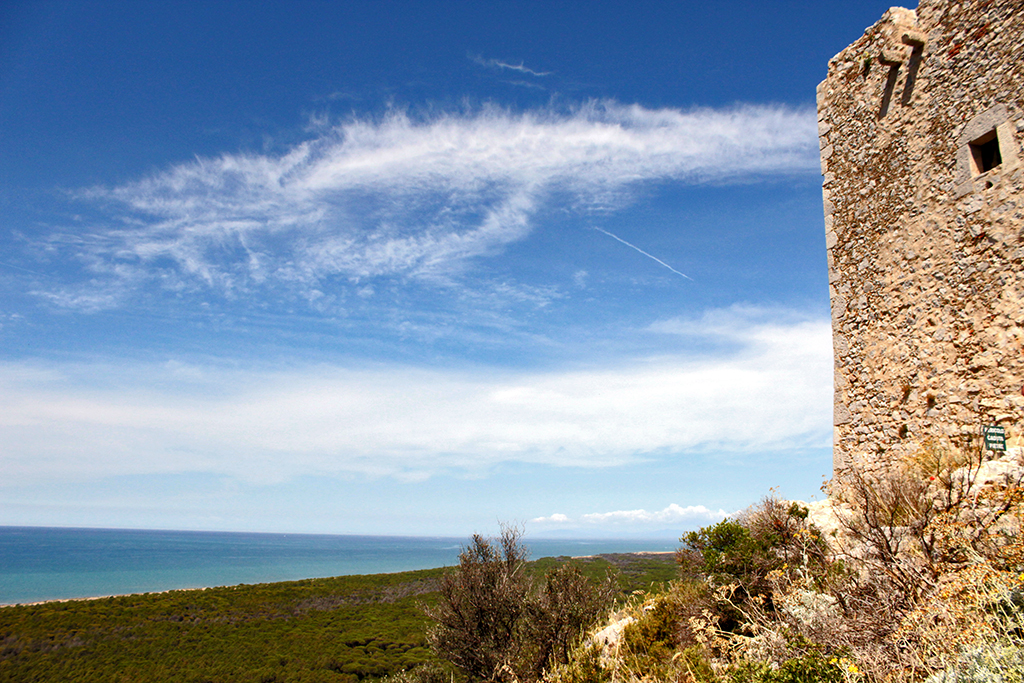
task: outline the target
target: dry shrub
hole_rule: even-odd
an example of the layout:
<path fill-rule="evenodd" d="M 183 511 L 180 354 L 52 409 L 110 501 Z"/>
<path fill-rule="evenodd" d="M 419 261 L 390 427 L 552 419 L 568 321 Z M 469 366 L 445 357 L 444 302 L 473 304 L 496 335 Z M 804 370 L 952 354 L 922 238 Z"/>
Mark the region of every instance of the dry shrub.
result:
<path fill-rule="evenodd" d="M 614 581 L 609 577 L 602 583 L 591 582 L 574 565 L 563 565 L 548 572 L 541 587 L 526 572 L 527 551 L 521 541 L 522 529 L 504 525 L 500 536 L 495 542 L 476 535 L 460 555 L 459 568 L 446 573 L 441 580 L 438 603 L 426 611 L 435 622 L 427 639 L 438 654 L 462 670 L 471 681 L 534 681 L 540 679 L 546 670 L 566 662 L 584 629 L 597 620 L 611 604 L 615 589 Z"/>
<path fill-rule="evenodd" d="M 742 627 L 744 607 L 749 603 L 772 610 L 773 575 L 779 573 L 827 578 L 833 570 L 828 548 L 820 533 L 807 523 L 807 510 L 798 504 L 780 500 L 772 495 L 739 515 L 683 536 L 684 548 L 676 555 L 685 574 L 706 579 L 714 586 L 735 585 L 729 600 L 720 603 L 722 628 L 731 630 Z"/>
<path fill-rule="evenodd" d="M 822 534 L 807 521 L 807 508 L 769 496 L 742 514 L 683 537 L 684 548 L 677 553 L 684 575 L 703 578 L 699 601 L 691 598 L 676 601 L 673 611 L 677 620 L 677 644 L 681 650 L 693 645 L 708 661 L 716 674 L 740 682 L 748 680 L 764 681 L 785 676 L 811 676 L 810 671 L 818 671 L 816 681 L 840 672 L 837 664 L 829 664 L 830 649 L 820 646 L 838 618 L 837 600 L 824 592 L 846 574 L 842 564 L 833 560 Z M 644 623 L 640 620 L 633 630 L 640 633 Z"/>
<path fill-rule="evenodd" d="M 567 662 L 575 646 L 579 643 L 582 630 L 597 621 L 611 603 L 617 587 L 609 574 L 603 582 L 597 583 L 590 581 L 575 564 L 564 564 L 549 571 L 545 577 L 543 590 L 529 602 L 530 616 L 529 622 L 532 657 L 530 678 L 539 679 L 547 669 Z"/>
<path fill-rule="evenodd" d="M 854 683 L 848 660 L 832 657 L 820 648 L 805 642 L 802 648 L 791 642 L 775 663 L 769 658 L 758 656 L 750 648 L 760 637 L 721 630 L 715 606 L 734 600 L 736 585 L 718 587 L 713 590 L 686 582 L 676 582 L 668 591 L 654 595 L 639 595 L 616 616 L 617 624 L 627 623 L 614 647 L 601 648 L 595 644 L 585 645 L 575 652 L 567 665 L 557 668 L 545 678 L 546 683 L 651 683 L 655 681 L 670 681 L 678 683 Z M 680 635 L 685 629 L 689 645 L 681 646 Z M 708 606 L 694 614 L 696 601 Z"/>
<path fill-rule="evenodd" d="M 566 662 L 556 666 L 544 675 L 544 683 L 610 683 L 612 679 L 612 670 L 606 666 L 603 660 L 600 646 L 588 641 L 576 646 L 570 654 Z"/>
<path fill-rule="evenodd" d="M 690 619 L 705 628 L 708 655 L 719 670 L 740 671 L 745 664 L 767 665 L 776 673 L 787 667 L 816 672 L 818 678 L 840 672 L 844 678 L 871 681 L 920 681 L 939 671 L 954 670 L 964 653 L 979 652 L 980 643 L 1011 642 L 984 661 L 1012 661 L 1021 630 L 1020 620 L 1006 619 L 1007 596 L 1020 595 L 1024 554 L 1019 529 L 1024 495 L 1020 480 L 980 483 L 984 452 L 976 440 L 958 446 L 929 442 L 896 470 L 879 477 L 853 471 L 832 492 L 833 504 L 844 509 L 841 532 L 828 543 L 790 504 L 769 498 L 737 518 L 684 537 L 687 548 L 679 554 L 692 570 L 696 561 L 717 593 L 717 603 L 705 619 Z M 837 670 L 814 668 L 821 656 Z"/>
<path fill-rule="evenodd" d="M 1020 477 L 981 482 L 979 474 L 988 470 L 978 441 L 948 444 L 933 441 L 884 477 L 852 471 L 830 491 L 833 509 L 841 510 L 839 531 L 826 542 L 800 506 L 769 497 L 743 514 L 684 536 L 678 556 L 684 578 L 662 594 L 638 596 L 619 617 L 631 620 L 614 652 L 584 645 L 568 652 L 568 663 L 546 676 L 553 683 L 646 683 L 653 680 L 692 683 L 922 683 L 1024 683 L 1024 541 L 1020 540 L 1024 493 Z"/>
<path fill-rule="evenodd" d="M 551 683 L 593 683 L 597 681 L 636 683 L 652 681 L 709 682 L 719 680 L 709 660 L 707 632 L 714 632 L 715 619 L 710 609 L 714 601 L 705 585 L 684 581 L 672 582 L 666 591 L 651 595 L 637 591 L 625 606 L 613 615 L 611 627 L 619 633 L 605 641 L 608 628 L 595 632 L 571 657 L 568 665 L 556 669 L 545 679 Z"/>
<path fill-rule="evenodd" d="M 1002 522 L 1009 510 L 1005 505 L 990 506 L 980 495 L 977 476 L 984 460 L 984 451 L 979 439 L 969 438 L 957 444 L 945 444 L 935 440 L 926 441 L 912 457 L 882 475 L 870 475 L 853 468 L 836 487 L 835 497 L 851 506 L 854 515 L 841 519 L 855 549 L 846 548 L 847 553 L 856 555 L 862 567 L 884 576 L 911 602 L 934 590 L 940 577 L 947 570 L 950 532 L 956 527 L 963 548 L 969 546 L 979 553 L 990 540 L 990 529 Z"/>
<path fill-rule="evenodd" d="M 441 580 L 439 602 L 427 612 L 436 624 L 428 635 L 429 642 L 437 653 L 465 672 L 471 680 L 493 680 L 502 671 L 518 668 L 523 656 L 525 619 L 530 586 L 525 570 L 527 551 L 521 543 L 521 530 L 504 526 L 497 544 L 479 535 L 474 535 L 471 544 L 460 553 L 458 570 L 446 573 Z"/>
<path fill-rule="evenodd" d="M 850 652 L 869 681 L 917 681 L 951 666 L 961 654 L 982 643 L 1005 637 L 1005 619 L 999 618 L 997 606 L 1021 587 L 1024 550 L 1019 535 L 1023 496 L 1019 477 L 984 486 L 978 480 L 984 453 L 975 439 L 955 446 L 929 442 L 900 468 L 880 478 L 853 471 L 833 497 L 848 504 L 851 513 L 842 519 L 845 531 L 838 548 L 850 569 L 844 581 L 829 581 L 828 591 L 842 611 L 823 616 L 824 629 L 791 620 L 786 624 L 810 638 Z M 784 601 L 808 588 L 806 583 L 784 581 L 775 587 L 776 600 Z"/>
<path fill-rule="evenodd" d="M 983 490 L 972 500 L 965 514 L 943 514 L 934 519 L 931 526 L 941 574 L 936 589 L 919 600 L 903 619 L 893 636 L 896 640 L 913 646 L 917 666 L 926 671 L 933 671 L 954 665 L 959 654 L 969 651 L 980 643 L 992 643 L 1008 636 L 1020 637 L 1020 607 L 1018 603 L 1024 574 L 1024 547 L 1019 534 L 1024 491 L 1017 483 L 1004 483 Z"/>

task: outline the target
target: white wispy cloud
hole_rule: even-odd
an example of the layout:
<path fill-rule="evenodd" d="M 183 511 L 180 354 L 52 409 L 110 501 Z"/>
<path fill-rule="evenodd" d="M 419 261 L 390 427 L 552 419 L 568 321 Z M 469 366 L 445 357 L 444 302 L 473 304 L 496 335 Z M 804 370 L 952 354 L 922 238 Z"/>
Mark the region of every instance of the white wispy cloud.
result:
<path fill-rule="evenodd" d="M 563 526 L 578 527 L 584 525 L 604 526 L 619 525 L 629 525 L 699 523 L 718 521 L 732 514 L 721 509 L 713 511 L 702 505 L 683 506 L 673 503 L 663 509 L 656 511 L 641 509 L 582 514 L 579 518 L 571 518 L 567 515 L 560 513 L 535 518 L 529 521 L 544 526 Z"/>
<path fill-rule="evenodd" d="M 493 58 L 485 58 L 479 55 L 470 54 L 468 59 L 482 66 L 504 70 L 509 70 L 536 77 L 543 77 L 551 75 L 554 72 L 539 72 L 524 66 L 524 63 L 514 64 Z"/>
<path fill-rule="evenodd" d="M 556 513 L 546 517 L 538 517 L 530 520 L 531 523 L 550 524 L 564 524 L 573 522 L 567 515 L 560 513 Z"/>
<path fill-rule="evenodd" d="M 610 102 L 593 102 L 568 110 L 543 109 L 517 112 L 491 107 L 418 119 L 397 111 L 378 119 L 354 119 L 328 130 L 280 155 L 230 154 L 179 164 L 134 183 L 79 192 L 76 197 L 92 203 L 109 218 L 52 238 L 47 249 L 83 263 L 85 278 L 44 291 L 56 305 L 87 310 L 116 305 L 147 283 L 179 293 L 210 290 L 234 298 L 269 287 L 309 301 L 311 292 L 366 286 L 365 280 L 387 277 L 450 285 L 473 260 L 500 254 L 505 247 L 528 236 L 545 210 L 610 211 L 627 205 L 646 182 L 671 180 L 682 183 L 744 181 L 812 170 L 818 166 L 814 111 L 776 106 L 741 106 L 728 109 L 653 109 Z"/>
<path fill-rule="evenodd" d="M 688 452 L 746 452 L 828 446 L 831 435 L 831 338 L 828 320 L 757 321 L 757 311 L 738 309 L 692 321 L 666 321 L 660 326 L 671 333 L 674 325 L 690 334 L 729 335 L 731 351 L 706 358 L 670 355 L 589 370 L 538 372 L 480 370 L 443 371 L 382 364 L 371 371 L 324 365 L 276 372 L 176 365 L 58 365 L 8 362 L 0 366 L 0 465 L 5 486 L 38 479 L 82 479 L 118 474 L 177 472 L 219 473 L 247 480 L 276 481 L 304 475 L 353 473 L 418 479 L 440 472 L 480 474 L 505 461 L 589 468 L 622 465 L 642 459 L 684 455 Z M 731 317 L 733 326 L 718 326 Z"/>
<path fill-rule="evenodd" d="M 702 505 L 684 507 L 674 503 L 661 510 L 650 512 L 643 509 L 584 514 L 581 518 L 583 522 L 596 524 L 619 523 L 675 523 L 684 521 L 703 520 L 721 520 L 730 514 L 723 510 L 712 511 Z"/>
<path fill-rule="evenodd" d="M 116 307 L 120 302 L 122 298 L 118 293 L 117 288 L 105 288 L 98 290 L 77 291 L 68 287 L 53 291 L 39 290 L 30 292 L 44 299 L 61 308 L 73 309 L 87 313 L 92 313 Z"/>

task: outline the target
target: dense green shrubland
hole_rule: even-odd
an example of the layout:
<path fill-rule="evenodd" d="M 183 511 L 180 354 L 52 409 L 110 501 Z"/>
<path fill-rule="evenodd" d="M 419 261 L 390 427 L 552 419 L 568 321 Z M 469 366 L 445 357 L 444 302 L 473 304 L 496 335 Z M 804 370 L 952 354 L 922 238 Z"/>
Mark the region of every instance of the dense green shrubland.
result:
<path fill-rule="evenodd" d="M 451 683 L 450 667 L 444 670 L 425 640 L 430 622 L 423 610 L 436 602 L 444 569 L 241 586 L 27 605 L 0 607 L 0 681 L 133 681 L 231 682 L 238 681 L 290 681 L 346 683 L 375 680 L 405 670 L 438 672 L 438 682 Z M 607 556 L 577 563 L 584 573 L 596 577 L 615 564 L 624 565 L 622 590 L 628 591 L 670 578 L 675 573 L 670 559 L 641 556 Z M 546 558 L 528 565 L 528 572 L 541 575 L 567 560 Z"/>
<path fill-rule="evenodd" d="M 419 604 L 436 590 L 441 570 L 183 591 L 0 608 L 0 680 L 7 681 L 293 681 L 358 681 L 436 660 L 424 641 L 424 621 Z"/>

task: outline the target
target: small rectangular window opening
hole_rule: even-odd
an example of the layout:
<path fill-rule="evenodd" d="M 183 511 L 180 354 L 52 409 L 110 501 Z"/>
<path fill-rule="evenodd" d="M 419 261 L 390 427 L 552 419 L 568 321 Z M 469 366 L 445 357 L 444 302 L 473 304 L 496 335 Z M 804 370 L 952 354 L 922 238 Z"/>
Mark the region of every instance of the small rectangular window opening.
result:
<path fill-rule="evenodd" d="M 999 149 L 999 142 L 995 129 L 986 134 L 969 144 L 975 175 L 984 173 L 1000 165 L 1002 161 Z"/>

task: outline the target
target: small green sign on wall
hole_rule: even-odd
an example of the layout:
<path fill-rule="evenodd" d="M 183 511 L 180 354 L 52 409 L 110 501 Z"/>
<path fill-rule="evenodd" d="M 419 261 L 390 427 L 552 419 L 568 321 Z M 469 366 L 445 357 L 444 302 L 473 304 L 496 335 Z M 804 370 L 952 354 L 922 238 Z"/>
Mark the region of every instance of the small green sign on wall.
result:
<path fill-rule="evenodd" d="M 983 426 L 984 446 L 986 450 L 999 451 L 1006 451 L 1006 442 L 1005 429 L 1001 426 Z"/>

